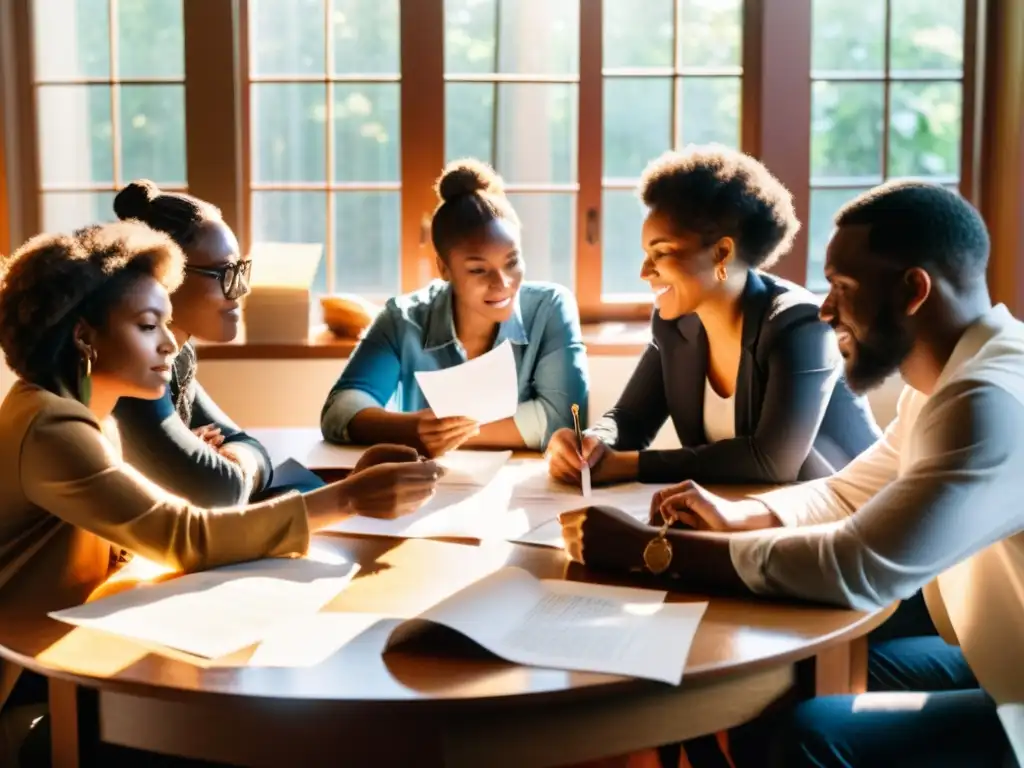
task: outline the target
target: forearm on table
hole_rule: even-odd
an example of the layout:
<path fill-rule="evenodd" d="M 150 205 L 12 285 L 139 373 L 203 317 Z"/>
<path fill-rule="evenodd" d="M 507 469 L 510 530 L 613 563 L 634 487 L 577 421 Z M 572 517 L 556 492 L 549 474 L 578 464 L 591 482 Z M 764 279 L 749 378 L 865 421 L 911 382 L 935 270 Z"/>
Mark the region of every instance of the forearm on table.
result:
<path fill-rule="evenodd" d="M 389 443 L 409 446 L 419 448 L 417 426 L 419 417 L 415 414 L 390 412 L 382 408 L 364 408 L 355 414 L 348 423 L 347 431 L 350 441 L 357 444 Z"/>
<path fill-rule="evenodd" d="M 528 447 L 522 435 L 519 430 L 513 417 L 482 425 L 478 434 L 466 441 L 463 445 L 469 447 L 506 449 L 520 450 Z"/>
<path fill-rule="evenodd" d="M 734 567 L 730 550 L 730 534 L 670 530 L 666 536 L 673 549 L 672 561 L 665 575 L 673 580 L 682 582 L 688 587 L 692 586 L 712 590 L 720 590 L 735 594 L 748 595 L 752 593 Z"/>

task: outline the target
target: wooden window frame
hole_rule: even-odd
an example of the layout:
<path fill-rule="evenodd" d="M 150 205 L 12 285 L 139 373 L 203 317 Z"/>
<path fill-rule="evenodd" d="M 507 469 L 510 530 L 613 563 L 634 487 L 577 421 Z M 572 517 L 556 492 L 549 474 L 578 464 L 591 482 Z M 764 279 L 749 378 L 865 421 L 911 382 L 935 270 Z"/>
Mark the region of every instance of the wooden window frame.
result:
<path fill-rule="evenodd" d="M 189 191 L 218 205 L 247 250 L 250 244 L 251 194 L 249 130 L 248 0 L 183 0 L 185 27 L 186 170 Z M 811 42 L 811 0 L 744 0 L 743 15 L 740 147 L 764 162 L 792 192 L 798 217 L 808 223 L 810 192 Z M 410 291 L 437 274 L 429 235 L 429 218 L 435 204 L 432 185 L 444 162 L 444 0 L 402 0 L 400 7 L 400 183 L 401 206 L 400 289 Z M 580 0 L 578 96 L 577 158 L 577 182 L 557 189 L 576 192 L 574 286 L 584 322 L 646 320 L 651 310 L 650 303 L 622 304 L 601 301 L 602 248 L 603 132 L 602 0 Z M 8 0 L 0 5 L 0 96 L 5 107 L 0 127 L 0 249 L 10 249 L 41 228 L 41 202 L 30 0 Z M 986 44 L 999 33 L 997 21 L 1016 12 L 1007 0 L 966 0 L 960 188 L 966 198 L 991 210 L 995 203 L 991 192 L 984 201 L 983 187 L 994 188 L 980 173 L 982 152 L 992 145 L 1020 139 L 991 127 L 999 116 L 991 101 L 991 63 L 986 56 Z M 792 250 L 774 270 L 783 277 L 805 283 L 808 252 L 805 225 Z M 999 221 L 1009 227 L 1014 218 L 1005 215 Z M 497 82 L 505 77 L 489 75 L 480 79 Z"/>

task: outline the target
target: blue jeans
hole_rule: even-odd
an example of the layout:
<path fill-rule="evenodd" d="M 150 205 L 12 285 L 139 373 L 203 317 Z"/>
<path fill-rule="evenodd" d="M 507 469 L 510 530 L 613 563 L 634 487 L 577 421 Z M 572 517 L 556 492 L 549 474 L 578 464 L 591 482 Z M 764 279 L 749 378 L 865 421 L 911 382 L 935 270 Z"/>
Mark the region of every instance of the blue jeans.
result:
<path fill-rule="evenodd" d="M 939 768 L 965 768 L 1014 765 L 1006 736 L 998 719 L 994 702 L 977 684 L 959 648 L 951 646 L 938 637 L 925 608 L 921 594 L 903 602 L 892 618 L 869 637 L 868 694 L 861 696 L 830 696 L 804 702 L 795 709 L 787 736 L 784 765 L 788 768 L 815 767 L 891 766 Z M 884 695 L 903 691 L 903 696 Z"/>

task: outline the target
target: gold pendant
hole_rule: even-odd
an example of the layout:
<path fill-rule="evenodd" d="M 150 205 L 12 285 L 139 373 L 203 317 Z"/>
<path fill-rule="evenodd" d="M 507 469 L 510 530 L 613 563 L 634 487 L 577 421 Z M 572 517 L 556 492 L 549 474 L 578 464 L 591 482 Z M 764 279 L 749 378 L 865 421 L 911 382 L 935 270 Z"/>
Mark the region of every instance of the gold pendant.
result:
<path fill-rule="evenodd" d="M 643 559 L 648 570 L 655 575 L 663 573 L 669 566 L 672 560 L 673 554 L 673 549 L 670 543 L 661 534 L 647 544 L 643 553 Z"/>

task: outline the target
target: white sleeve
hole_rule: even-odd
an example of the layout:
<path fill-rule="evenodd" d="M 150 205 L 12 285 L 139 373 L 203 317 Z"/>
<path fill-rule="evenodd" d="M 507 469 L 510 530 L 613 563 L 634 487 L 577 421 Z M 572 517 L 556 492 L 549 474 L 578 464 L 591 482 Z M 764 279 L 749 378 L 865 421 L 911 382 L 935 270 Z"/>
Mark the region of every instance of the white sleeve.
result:
<path fill-rule="evenodd" d="M 906 386 L 899 399 L 896 416 L 879 439 L 875 443 L 833 476 L 752 496 L 768 506 L 785 527 L 813 525 L 844 519 L 863 506 L 898 476 L 903 431 L 912 426 L 923 396 Z"/>
<path fill-rule="evenodd" d="M 1024 432 L 1024 404 L 1005 390 L 985 382 L 963 382 L 945 387 L 922 407 L 920 415 L 907 436 L 909 452 L 915 459 L 897 479 L 884 487 L 844 519 L 808 527 L 772 530 L 737 536 L 729 548 L 740 576 L 753 592 L 790 596 L 863 609 L 877 607 L 908 596 L 949 567 L 1024 526 L 1024 515 L 1019 499 L 1019 478 L 1024 476 L 1024 453 L 1017 437 Z"/>

